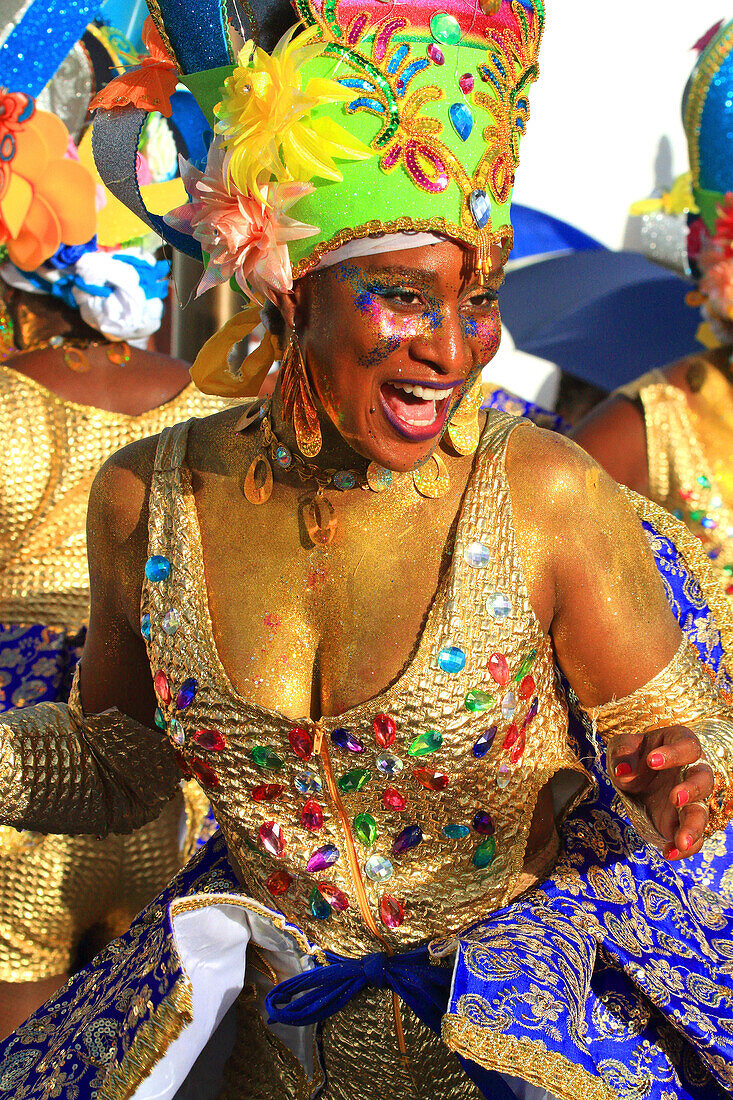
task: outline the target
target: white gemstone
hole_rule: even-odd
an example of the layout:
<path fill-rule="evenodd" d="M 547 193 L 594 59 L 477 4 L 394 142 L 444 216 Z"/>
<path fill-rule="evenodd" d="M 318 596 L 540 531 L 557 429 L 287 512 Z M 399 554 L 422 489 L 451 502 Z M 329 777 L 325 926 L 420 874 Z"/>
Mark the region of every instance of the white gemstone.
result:
<path fill-rule="evenodd" d="M 385 882 L 392 876 L 393 870 L 393 866 L 388 858 L 378 855 L 372 855 L 366 862 L 364 866 L 365 872 L 368 878 L 374 882 Z"/>
<path fill-rule="evenodd" d="M 404 766 L 402 761 L 394 755 L 388 753 L 384 753 L 378 757 L 376 762 L 379 771 L 387 777 L 392 778 L 400 774 L 403 770 Z"/>
<path fill-rule="evenodd" d="M 183 745 L 185 741 L 185 733 L 181 723 L 178 719 L 174 718 L 170 720 L 169 729 L 170 738 L 175 745 L 179 747 Z"/>
<path fill-rule="evenodd" d="M 514 715 L 516 708 L 516 696 L 512 691 L 508 691 L 503 697 L 501 701 L 501 712 L 502 716 L 505 720 L 510 721 Z"/>
<path fill-rule="evenodd" d="M 318 774 L 310 770 L 297 773 L 294 779 L 294 784 L 297 790 L 302 794 L 319 794 L 322 790 L 322 782 Z"/>
<path fill-rule="evenodd" d="M 511 778 L 511 772 L 507 765 L 503 764 L 498 769 L 496 781 L 497 785 L 500 789 L 506 788 Z"/>
<path fill-rule="evenodd" d="M 488 613 L 494 618 L 499 620 L 507 618 L 512 613 L 512 606 L 510 600 L 506 595 L 497 592 L 489 595 L 486 604 Z"/>
<path fill-rule="evenodd" d="M 175 609 L 169 609 L 164 615 L 161 621 L 161 624 L 164 631 L 168 636 L 174 636 L 180 625 L 180 617 L 179 612 Z"/>
<path fill-rule="evenodd" d="M 474 542 L 466 546 L 464 552 L 464 560 L 470 566 L 477 569 L 481 569 L 487 567 L 490 561 L 490 549 L 482 543 Z"/>

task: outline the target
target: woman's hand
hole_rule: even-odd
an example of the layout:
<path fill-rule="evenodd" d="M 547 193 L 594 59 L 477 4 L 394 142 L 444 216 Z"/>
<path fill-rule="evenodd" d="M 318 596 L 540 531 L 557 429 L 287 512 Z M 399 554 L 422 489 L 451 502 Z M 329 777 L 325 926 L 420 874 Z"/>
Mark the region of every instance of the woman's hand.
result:
<path fill-rule="evenodd" d="M 701 849 L 709 815 L 707 801 L 713 793 L 714 773 L 711 765 L 704 760 L 699 740 L 689 728 L 678 725 L 650 731 L 643 735 L 621 735 L 609 746 L 608 759 L 612 779 L 620 793 L 627 797 L 633 795 L 667 844 L 664 854 L 668 860 L 679 860 L 695 854 Z"/>

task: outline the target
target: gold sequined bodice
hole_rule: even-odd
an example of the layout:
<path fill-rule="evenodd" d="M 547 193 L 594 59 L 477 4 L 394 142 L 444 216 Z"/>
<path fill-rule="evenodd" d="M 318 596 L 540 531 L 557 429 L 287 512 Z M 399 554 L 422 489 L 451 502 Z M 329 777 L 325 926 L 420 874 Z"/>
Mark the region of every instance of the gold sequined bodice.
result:
<path fill-rule="evenodd" d="M 465 926 L 508 901 L 523 868 L 525 848 L 538 792 L 560 768 L 580 769 L 567 741 L 567 712 L 556 685 L 552 647 L 531 609 L 515 539 L 504 460 L 507 438 L 518 420 L 495 412 L 488 423 L 465 496 L 450 567 L 440 584 L 413 658 L 396 683 L 368 701 L 320 722 L 295 721 L 243 699 L 230 682 L 217 650 L 209 612 L 199 526 L 185 456 L 188 425 L 180 425 L 163 434 L 158 450 L 150 504 L 150 571 L 160 579 L 144 581 L 142 612 L 159 705 L 156 719 L 209 794 L 239 876 L 252 897 L 276 907 L 321 945 L 351 956 L 372 951 L 380 940 L 399 950 Z"/>
<path fill-rule="evenodd" d="M 94 475 L 103 462 L 118 449 L 191 415 L 208 415 L 223 408 L 221 399 L 204 396 L 191 384 L 172 400 L 141 415 L 129 416 L 67 401 L 12 368 L 0 365 L 0 414 L 4 444 L 0 452 L 0 622 L 34 622 L 76 628 L 88 617 L 89 588 L 85 534 L 87 502 Z"/>
<path fill-rule="evenodd" d="M 715 570 L 720 577 L 729 595 L 733 597 L 733 415 L 721 445 L 707 435 L 713 430 L 689 404 L 682 390 L 668 382 L 661 372 L 653 371 L 619 392 L 641 401 L 645 418 L 650 497 L 682 520 L 701 541 Z M 733 413 L 729 382 L 715 369 L 707 372 L 700 396 L 722 416 L 727 408 Z"/>

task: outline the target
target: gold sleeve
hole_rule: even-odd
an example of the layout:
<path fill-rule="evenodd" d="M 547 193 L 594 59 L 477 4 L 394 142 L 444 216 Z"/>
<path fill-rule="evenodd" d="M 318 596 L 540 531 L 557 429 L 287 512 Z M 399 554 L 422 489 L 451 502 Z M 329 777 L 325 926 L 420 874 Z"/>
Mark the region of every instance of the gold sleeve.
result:
<path fill-rule="evenodd" d="M 733 774 L 733 708 L 724 700 L 690 642 L 685 638 L 670 663 L 648 683 L 628 696 L 585 711 L 594 734 L 607 745 L 622 734 L 642 734 L 653 729 L 681 725 L 690 728 L 700 741 L 704 761 L 710 765 L 715 775 L 714 792 L 709 802 L 710 820 L 706 835 L 726 826 L 733 814 L 731 778 Z M 657 845 L 662 839 L 633 798 L 618 792 L 631 820 L 644 839 Z"/>
<path fill-rule="evenodd" d="M 79 703 L 78 672 L 69 704 L 45 703 L 0 715 L 0 824 L 44 833 L 89 834 L 128 833 L 156 818 L 178 789 L 181 776 L 172 748 L 158 734 L 115 710 L 85 717 Z"/>

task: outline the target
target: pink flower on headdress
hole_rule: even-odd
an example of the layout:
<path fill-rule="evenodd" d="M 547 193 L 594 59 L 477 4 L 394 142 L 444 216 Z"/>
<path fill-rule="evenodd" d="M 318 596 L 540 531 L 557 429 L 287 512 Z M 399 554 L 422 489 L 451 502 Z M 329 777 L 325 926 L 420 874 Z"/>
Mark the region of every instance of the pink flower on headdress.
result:
<path fill-rule="evenodd" d="M 721 259 L 706 270 L 700 282 L 700 291 L 706 298 L 708 308 L 718 317 L 727 321 L 733 321 L 733 259 Z"/>
<path fill-rule="evenodd" d="M 715 226 L 715 241 L 725 249 L 725 253 L 729 256 L 733 255 L 733 193 L 729 192 L 718 209 L 718 215 Z"/>
<path fill-rule="evenodd" d="M 289 218 L 284 211 L 314 189 L 309 183 L 285 182 L 261 187 L 262 200 L 240 192 L 231 181 L 225 182 L 223 175 L 224 154 L 220 148 L 212 146 L 204 174 L 180 157 L 181 176 L 192 202 L 165 215 L 166 224 L 197 238 L 208 258 L 206 271 L 197 289 L 197 296 L 216 285 L 228 282 L 233 276 L 244 293 L 250 297 L 263 293 L 271 298 L 274 291 L 286 292 L 292 288 L 292 273 L 287 244 L 291 241 L 315 235 L 320 229 Z"/>

